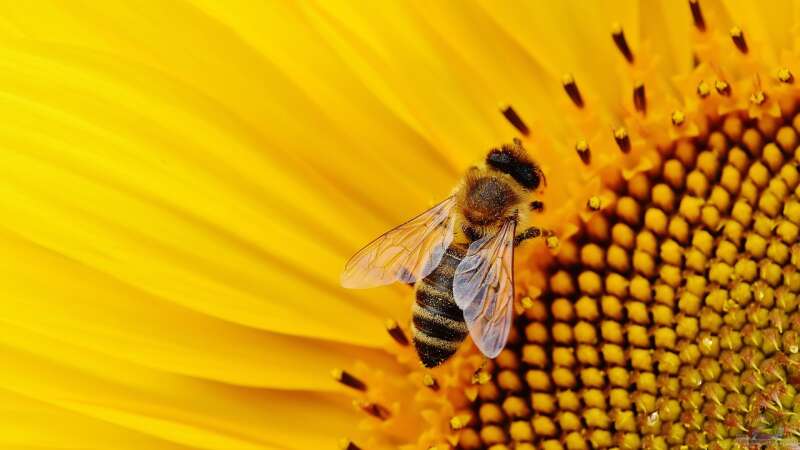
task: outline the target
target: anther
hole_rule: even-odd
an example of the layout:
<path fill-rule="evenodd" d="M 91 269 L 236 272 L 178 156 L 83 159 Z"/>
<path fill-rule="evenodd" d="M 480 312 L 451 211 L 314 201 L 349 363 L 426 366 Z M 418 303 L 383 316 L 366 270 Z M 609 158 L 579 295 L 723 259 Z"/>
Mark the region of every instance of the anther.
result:
<path fill-rule="evenodd" d="M 700 98 L 706 98 L 710 93 L 710 88 L 708 84 L 704 81 L 701 81 L 697 86 L 696 90 L 697 94 Z"/>
<path fill-rule="evenodd" d="M 644 84 L 638 81 L 634 87 L 633 94 L 633 100 L 634 106 L 637 111 L 642 114 L 646 114 L 647 105 L 646 101 L 645 88 Z"/>
<path fill-rule="evenodd" d="M 630 140 L 627 131 L 624 127 L 620 126 L 613 130 L 614 138 L 618 146 L 622 152 L 627 153 L 630 149 Z"/>
<path fill-rule="evenodd" d="M 748 52 L 748 47 L 746 42 L 744 36 L 742 29 L 737 26 L 735 26 L 730 29 L 730 35 L 734 43 L 739 50 L 740 51 L 745 54 Z"/>
<path fill-rule="evenodd" d="M 601 200 L 598 196 L 591 196 L 587 202 L 587 206 L 590 210 L 595 211 L 601 210 L 600 209 L 602 205 Z"/>
<path fill-rule="evenodd" d="M 629 63 L 633 63 L 634 57 L 632 53 L 624 35 L 624 31 L 619 23 L 614 23 L 612 26 L 612 38 L 618 49 Z"/>
<path fill-rule="evenodd" d="M 387 331 L 392 338 L 399 344 L 406 347 L 409 343 L 409 341 L 405 334 L 396 321 L 389 318 L 385 323 Z"/>
<path fill-rule="evenodd" d="M 348 372 L 341 369 L 334 369 L 331 371 L 331 375 L 334 380 L 346 386 L 356 390 L 362 391 L 366 391 L 367 387 L 365 383 Z"/>
<path fill-rule="evenodd" d="M 575 149 L 582 162 L 587 165 L 591 162 L 591 154 L 590 149 L 588 143 L 585 139 L 579 139 L 575 145 Z"/>
<path fill-rule="evenodd" d="M 463 414 L 455 416 L 450 419 L 450 425 L 453 430 L 458 430 L 462 429 L 468 425 L 472 417 L 468 414 Z"/>
<path fill-rule="evenodd" d="M 585 105 L 579 90 L 572 74 L 565 74 L 562 78 L 562 83 L 565 90 L 567 94 L 570 98 L 576 107 L 581 108 Z"/>
<path fill-rule="evenodd" d="M 716 80 L 714 85 L 716 90 L 720 95 L 729 96 L 731 91 L 730 89 L 730 85 L 726 82 L 722 80 Z"/>
<path fill-rule="evenodd" d="M 673 125 L 678 126 L 682 125 L 684 123 L 685 119 L 685 114 L 681 111 L 674 111 L 671 115 L 671 120 L 673 124 Z"/>
<path fill-rule="evenodd" d="M 792 72 L 787 68 L 782 68 L 778 70 L 777 75 L 778 80 L 783 83 L 788 84 L 792 84 L 794 80 L 794 78 Z"/>
<path fill-rule="evenodd" d="M 381 420 L 386 420 L 391 417 L 391 413 L 388 409 L 381 405 L 377 403 L 369 402 L 364 402 L 356 400 L 353 403 L 354 405 L 369 415 Z"/>
<path fill-rule="evenodd" d="M 434 391 L 438 391 L 440 387 L 438 383 L 434 377 L 429 374 L 425 374 L 422 381 L 425 386 Z"/>
<path fill-rule="evenodd" d="M 766 96 L 764 92 L 759 90 L 751 95 L 750 98 L 750 102 L 755 105 L 759 105 L 763 104 L 766 100 Z"/>
<path fill-rule="evenodd" d="M 527 136 L 529 135 L 529 129 L 518 114 L 513 108 L 513 107 L 509 105 L 501 108 L 501 112 L 511 125 L 515 127 L 522 135 Z"/>
<path fill-rule="evenodd" d="M 481 368 L 474 373 L 472 377 L 472 384 L 483 385 L 487 383 L 491 380 L 491 374 Z"/>
<path fill-rule="evenodd" d="M 703 15 L 698 0 L 689 0 L 689 4 L 694 24 L 697 29 L 702 32 L 705 31 L 706 27 Z"/>
<path fill-rule="evenodd" d="M 342 450 L 361 450 L 361 447 L 358 446 L 350 440 L 348 439 L 341 439 L 339 442 L 339 448 Z"/>
<path fill-rule="evenodd" d="M 546 238 L 546 244 L 549 249 L 554 249 L 558 248 L 559 244 L 559 239 L 555 236 L 550 236 Z"/>

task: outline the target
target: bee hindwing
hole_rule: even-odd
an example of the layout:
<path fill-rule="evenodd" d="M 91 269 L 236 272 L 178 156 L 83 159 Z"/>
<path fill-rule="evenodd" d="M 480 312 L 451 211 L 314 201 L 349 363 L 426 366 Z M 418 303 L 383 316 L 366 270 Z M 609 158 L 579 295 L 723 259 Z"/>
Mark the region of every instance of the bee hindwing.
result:
<path fill-rule="evenodd" d="M 483 354 L 490 358 L 496 357 L 504 347 L 509 333 L 513 315 L 514 286 L 513 279 L 513 242 L 516 223 L 512 220 L 505 222 L 497 234 L 485 236 L 471 243 L 465 256 L 457 268 L 454 276 L 453 291 L 456 304 L 461 308 L 472 339 Z"/>
<path fill-rule="evenodd" d="M 377 238 L 353 256 L 347 263 L 341 277 L 342 286 L 348 288 L 367 288 L 398 282 L 412 283 L 425 277 L 438 266 L 446 250 L 453 240 L 455 217 L 451 214 L 456 202 L 455 197 L 450 197 L 423 213 Z"/>

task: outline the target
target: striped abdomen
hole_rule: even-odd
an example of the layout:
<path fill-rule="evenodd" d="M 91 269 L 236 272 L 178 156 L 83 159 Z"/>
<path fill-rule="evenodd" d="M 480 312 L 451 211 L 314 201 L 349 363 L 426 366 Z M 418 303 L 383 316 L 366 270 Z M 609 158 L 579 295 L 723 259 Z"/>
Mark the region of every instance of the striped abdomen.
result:
<path fill-rule="evenodd" d="M 439 365 L 453 355 L 469 333 L 462 312 L 455 302 L 453 295 L 453 279 L 456 268 L 466 252 L 466 246 L 459 244 L 452 244 L 447 250 L 440 263 L 436 269 L 416 284 L 416 299 L 412 313 L 412 324 L 411 328 L 414 345 L 418 355 L 424 366 L 431 368 Z"/>

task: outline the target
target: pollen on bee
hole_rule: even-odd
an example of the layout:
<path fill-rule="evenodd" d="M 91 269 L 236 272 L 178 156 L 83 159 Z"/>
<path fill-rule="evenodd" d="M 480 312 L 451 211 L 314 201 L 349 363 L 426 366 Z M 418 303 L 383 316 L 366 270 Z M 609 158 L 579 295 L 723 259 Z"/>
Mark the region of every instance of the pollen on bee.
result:
<path fill-rule="evenodd" d="M 581 108 L 585 105 L 577 85 L 572 74 L 565 74 L 562 78 L 562 84 L 565 90 L 565 91 L 576 107 Z"/>
<path fill-rule="evenodd" d="M 529 135 L 529 129 L 522 119 L 519 115 L 511 105 L 501 106 L 501 112 L 502 114 L 512 126 L 518 130 L 522 135 L 527 136 Z"/>
<path fill-rule="evenodd" d="M 336 381 L 343 385 L 356 390 L 361 391 L 366 391 L 367 387 L 365 383 L 353 375 L 348 372 L 341 369 L 333 369 L 331 372 L 331 377 Z"/>

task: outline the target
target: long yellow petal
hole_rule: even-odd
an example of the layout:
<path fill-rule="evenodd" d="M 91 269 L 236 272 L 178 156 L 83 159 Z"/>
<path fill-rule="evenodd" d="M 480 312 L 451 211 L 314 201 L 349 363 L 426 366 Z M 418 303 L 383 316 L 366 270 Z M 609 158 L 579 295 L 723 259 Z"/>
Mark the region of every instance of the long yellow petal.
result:
<path fill-rule="evenodd" d="M 4 326 L 0 344 L 0 381 L 5 389 L 23 396 L 167 441 L 199 448 L 224 449 L 324 448 L 336 440 L 354 419 L 352 409 L 340 396 L 299 391 L 281 391 L 243 387 L 154 371 L 127 363 L 119 359 L 102 355 L 11 326 Z M 317 417 L 309 417 L 308 412 L 314 410 Z"/>

